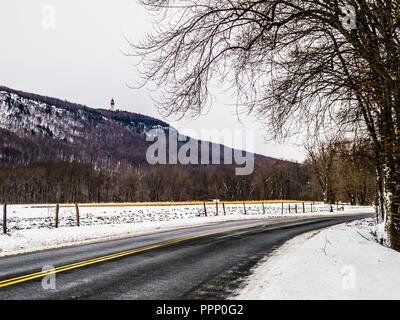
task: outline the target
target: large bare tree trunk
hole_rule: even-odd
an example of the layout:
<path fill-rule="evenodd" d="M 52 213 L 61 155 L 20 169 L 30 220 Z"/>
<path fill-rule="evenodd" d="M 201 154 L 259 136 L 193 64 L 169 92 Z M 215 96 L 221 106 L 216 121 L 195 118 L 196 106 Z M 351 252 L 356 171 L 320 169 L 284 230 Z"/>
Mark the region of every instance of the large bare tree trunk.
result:
<path fill-rule="evenodd" d="M 388 209 L 386 222 L 386 226 L 390 241 L 390 244 L 393 249 L 400 251 L 400 187 L 399 172 L 389 171 L 388 176 L 387 190 L 388 192 Z"/>
<path fill-rule="evenodd" d="M 396 195 L 392 195 L 393 198 L 391 202 L 390 211 L 390 217 L 388 223 L 388 229 L 391 245 L 392 248 L 398 251 L 400 251 L 400 214 L 399 210 L 400 206 L 399 207 L 400 199 L 400 189 L 398 189 Z"/>
<path fill-rule="evenodd" d="M 376 170 L 377 178 L 376 176 L 377 182 L 376 202 L 377 218 L 377 223 L 381 223 L 381 222 L 385 221 L 386 214 L 385 197 L 384 173 L 383 171 L 382 164 L 380 161 L 376 161 Z"/>

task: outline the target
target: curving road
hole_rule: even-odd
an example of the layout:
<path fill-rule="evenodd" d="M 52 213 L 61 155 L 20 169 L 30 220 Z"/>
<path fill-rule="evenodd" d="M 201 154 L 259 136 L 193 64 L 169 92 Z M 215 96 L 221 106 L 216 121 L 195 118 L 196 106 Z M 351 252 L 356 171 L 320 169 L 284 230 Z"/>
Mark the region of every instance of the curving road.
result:
<path fill-rule="evenodd" d="M 15 299 L 177 299 L 220 299 L 225 297 L 237 286 L 241 279 L 258 260 L 290 238 L 302 233 L 336 224 L 368 217 L 372 214 L 358 214 L 356 215 L 342 215 L 313 218 L 288 218 L 227 222 L 111 241 L 8 257 L 0 259 L 0 300 Z M 48 270 L 56 272 L 52 275 L 47 275 Z"/>

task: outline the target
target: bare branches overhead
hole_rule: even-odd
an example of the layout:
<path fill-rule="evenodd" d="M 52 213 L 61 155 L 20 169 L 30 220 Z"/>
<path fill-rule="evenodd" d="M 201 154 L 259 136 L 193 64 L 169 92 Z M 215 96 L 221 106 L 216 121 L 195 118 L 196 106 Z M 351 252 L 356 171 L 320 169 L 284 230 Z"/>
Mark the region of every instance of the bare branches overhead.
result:
<path fill-rule="evenodd" d="M 376 1 L 281 1 L 277 0 L 263 1 L 165 1 L 143 0 L 143 4 L 163 18 L 154 33 L 149 35 L 141 42 L 132 44 L 133 54 L 144 57 L 141 72 L 144 82 L 150 81 L 160 89 L 162 94 L 157 101 L 160 109 L 165 115 L 181 117 L 185 115 L 196 116 L 210 103 L 210 91 L 217 80 L 234 88 L 238 98 L 238 106 L 254 112 L 272 128 L 274 138 L 286 136 L 303 128 L 305 121 L 308 127 L 313 123 L 313 129 L 320 129 L 323 125 L 347 128 L 363 116 L 357 105 L 358 100 L 354 92 L 363 88 L 363 78 L 370 76 L 359 66 L 373 64 L 379 77 L 386 77 L 383 66 L 371 61 L 370 55 L 376 55 L 376 48 L 382 40 L 383 32 L 380 27 L 386 18 L 373 11 L 379 9 Z M 357 30 L 346 30 L 341 21 L 343 7 L 348 3 L 366 14 L 361 19 L 374 20 L 373 24 L 362 24 Z M 374 40 L 364 40 L 364 32 L 370 33 Z M 393 10 L 398 10 L 398 4 L 394 1 Z"/>
<path fill-rule="evenodd" d="M 374 145 L 377 170 L 382 179 L 385 174 L 387 191 L 391 194 L 388 207 L 393 217 L 393 223 L 388 219 L 395 248 L 400 249 L 400 19 L 400 1 L 364 0 L 272 0 L 255 1 L 245 0 L 200 0 L 196 2 L 188 0 L 141 0 L 159 18 L 156 30 L 139 43 L 132 44 L 133 54 L 144 58 L 140 68 L 144 83 L 151 82 L 162 93 L 156 104 L 165 115 L 178 117 L 198 115 L 210 105 L 211 92 L 217 87 L 227 87 L 234 91 L 237 97 L 237 107 L 253 113 L 266 124 L 270 138 L 284 138 L 299 132 L 306 132 L 310 136 L 328 132 L 356 132 L 367 133 Z"/>

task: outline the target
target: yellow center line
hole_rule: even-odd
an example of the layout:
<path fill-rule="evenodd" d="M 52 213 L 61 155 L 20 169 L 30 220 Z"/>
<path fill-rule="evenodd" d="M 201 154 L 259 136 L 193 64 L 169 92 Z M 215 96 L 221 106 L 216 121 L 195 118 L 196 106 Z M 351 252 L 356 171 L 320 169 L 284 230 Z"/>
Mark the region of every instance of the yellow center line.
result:
<path fill-rule="evenodd" d="M 254 228 L 264 226 L 276 224 L 286 222 L 290 222 L 304 220 L 310 218 L 294 218 L 296 219 L 281 220 L 272 222 L 240 227 L 224 229 L 194 235 L 170 240 L 138 248 L 117 253 L 104 256 L 70 264 L 58 267 L 53 269 L 49 269 L 34 273 L 9 279 L 0 281 L 0 288 L 38 278 L 43 277 L 47 275 L 61 272 L 82 267 L 93 264 L 106 261 L 141 252 L 165 246 L 172 244 L 181 242 L 192 239 L 203 237 L 209 235 Z"/>

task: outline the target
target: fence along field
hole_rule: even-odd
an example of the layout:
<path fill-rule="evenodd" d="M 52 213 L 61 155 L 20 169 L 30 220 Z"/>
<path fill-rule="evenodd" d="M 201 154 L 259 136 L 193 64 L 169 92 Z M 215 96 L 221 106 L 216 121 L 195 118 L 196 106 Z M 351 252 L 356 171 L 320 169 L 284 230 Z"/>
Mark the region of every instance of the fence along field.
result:
<path fill-rule="evenodd" d="M 330 212 L 344 210 L 344 204 L 326 205 L 321 202 L 286 200 L 238 201 L 212 201 L 165 202 L 141 203 L 103 203 L 75 204 L 46 204 L 42 205 L 34 204 L 17 205 L 9 204 L 3 204 L 3 217 L 2 222 L 3 235 L 16 230 L 51 228 L 111 224 L 138 223 L 156 221 L 165 221 L 177 219 L 189 219 L 198 217 L 248 215 L 253 216 L 259 215 L 276 216 L 303 214 L 308 214 L 316 212 Z"/>

